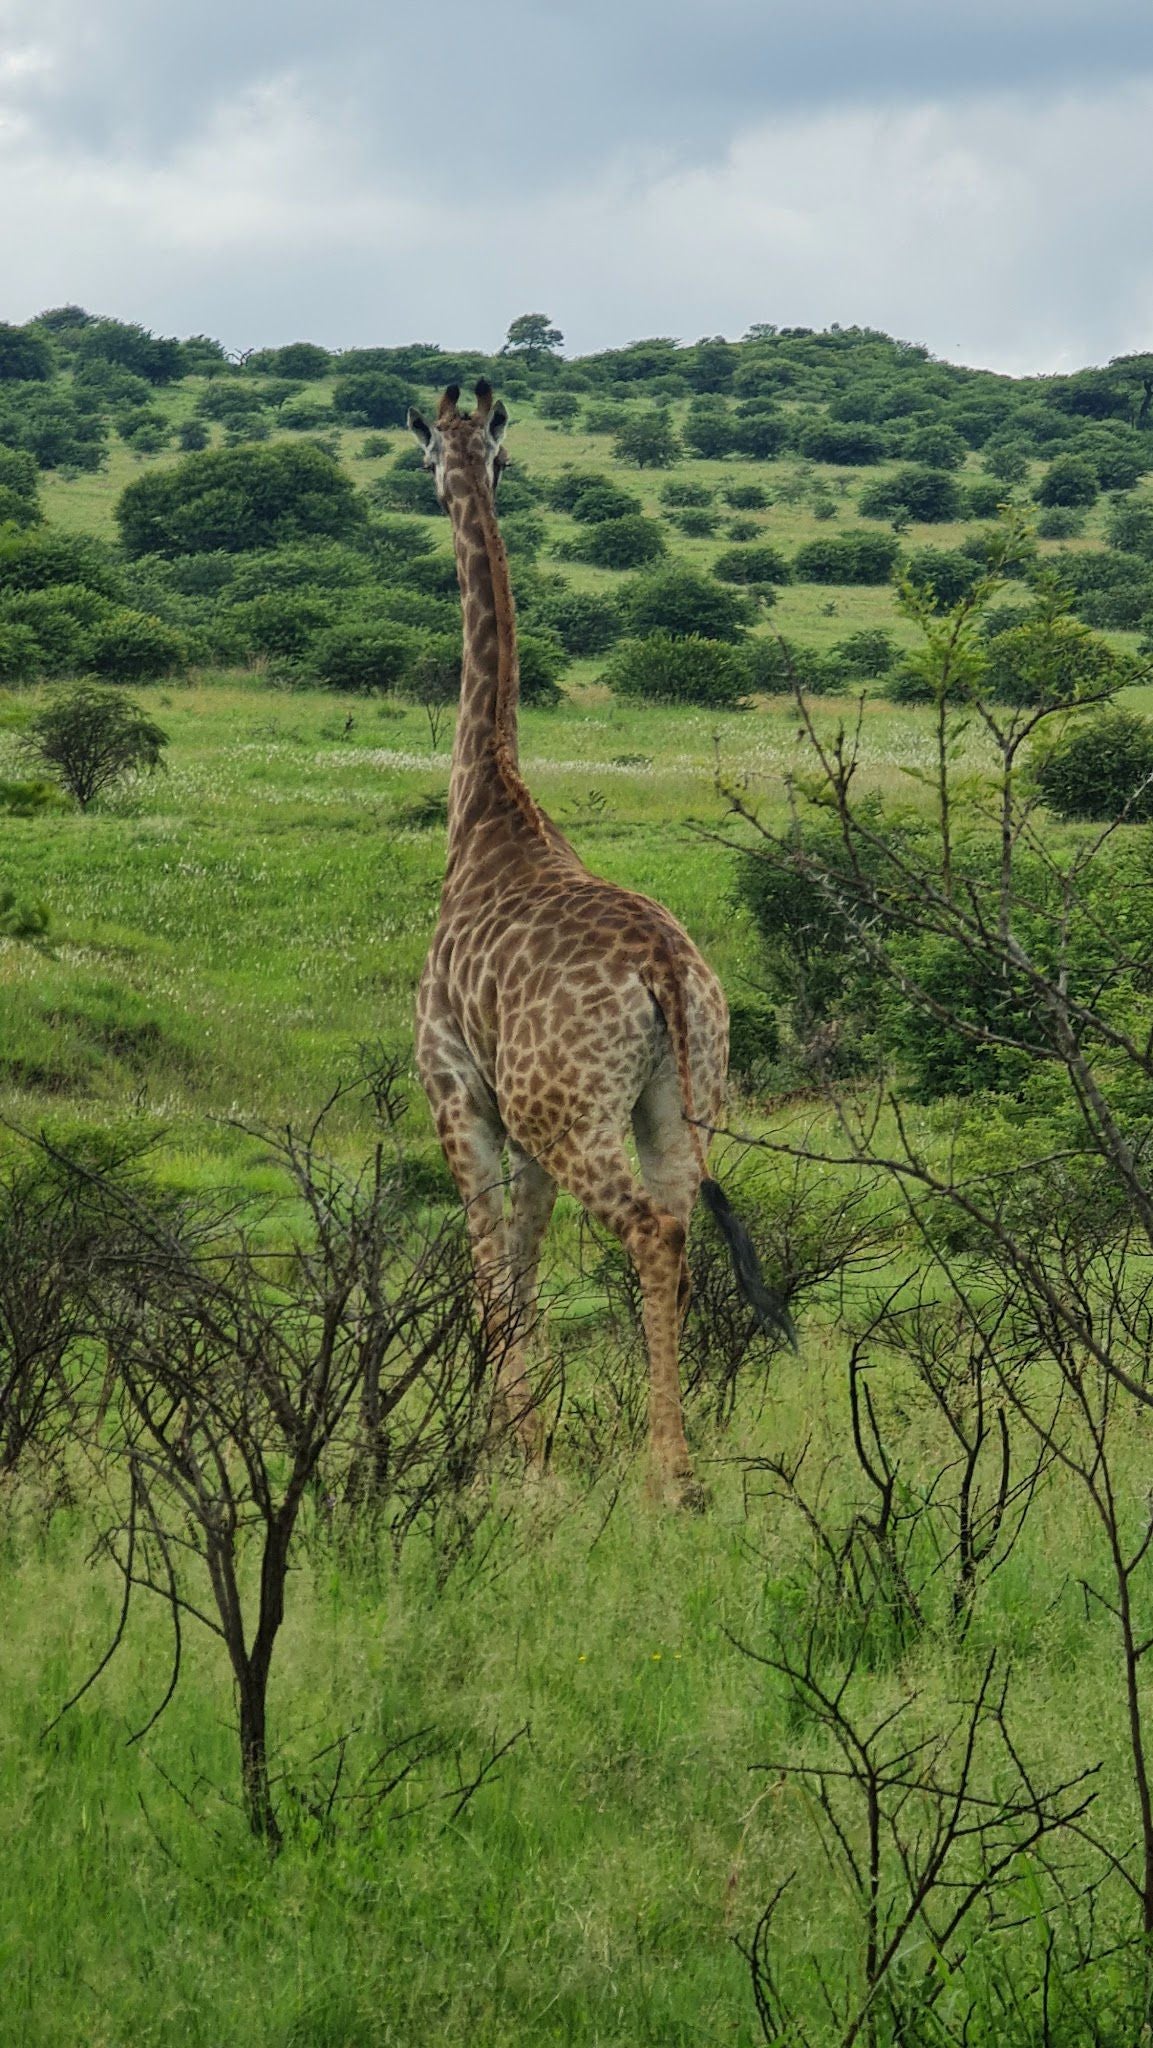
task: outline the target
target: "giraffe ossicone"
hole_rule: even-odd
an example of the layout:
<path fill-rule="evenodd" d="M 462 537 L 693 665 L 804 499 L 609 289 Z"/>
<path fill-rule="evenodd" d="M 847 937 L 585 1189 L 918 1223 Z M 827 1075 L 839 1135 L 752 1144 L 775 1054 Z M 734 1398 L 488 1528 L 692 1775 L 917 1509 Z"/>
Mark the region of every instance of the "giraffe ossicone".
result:
<path fill-rule="evenodd" d="M 534 1323 L 540 1251 L 559 1187 L 620 1238 L 639 1275 L 650 1375 L 649 1431 L 652 1486 L 667 1501 L 691 1500 L 695 1490 L 683 1421 L 677 1350 L 690 1287 L 685 1248 L 691 1212 L 707 1172 L 705 1130 L 717 1121 L 727 1075 L 728 1011 L 721 985 L 679 923 L 658 903 L 593 875 L 531 795 L 519 771 L 517 739 L 518 668 L 515 609 L 494 503 L 505 458 L 506 409 L 482 380 L 474 413 L 460 413 L 456 385 L 443 393 L 434 423 L 408 415 L 452 527 L 464 622 L 461 690 L 450 777 L 447 861 L 439 915 L 417 1000 L 416 1059 L 446 1159 L 464 1202 L 498 1405 L 532 1457 L 540 1454 L 541 1425 L 527 1366 L 526 1341 Z M 716 1184 L 708 1181 L 710 1208 L 727 1237 L 754 1309 L 788 1329 L 759 1280 L 751 1245 Z M 625 1145 L 631 1127 L 640 1166 L 638 1181 Z"/>

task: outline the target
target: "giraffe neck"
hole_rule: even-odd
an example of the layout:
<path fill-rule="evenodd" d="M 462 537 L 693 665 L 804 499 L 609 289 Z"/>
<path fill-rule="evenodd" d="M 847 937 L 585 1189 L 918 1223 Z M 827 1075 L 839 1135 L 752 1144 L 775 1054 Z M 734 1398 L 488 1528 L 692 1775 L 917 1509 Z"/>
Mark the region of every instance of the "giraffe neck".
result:
<path fill-rule="evenodd" d="M 498 528 L 487 479 L 462 462 L 449 497 L 462 605 L 463 649 L 460 703 L 454 742 L 449 793 L 449 862 L 451 867 L 472 830 L 495 810 L 505 810 L 511 804 L 537 811 L 518 773 L 517 713 L 519 676 L 514 605 L 505 549 Z"/>

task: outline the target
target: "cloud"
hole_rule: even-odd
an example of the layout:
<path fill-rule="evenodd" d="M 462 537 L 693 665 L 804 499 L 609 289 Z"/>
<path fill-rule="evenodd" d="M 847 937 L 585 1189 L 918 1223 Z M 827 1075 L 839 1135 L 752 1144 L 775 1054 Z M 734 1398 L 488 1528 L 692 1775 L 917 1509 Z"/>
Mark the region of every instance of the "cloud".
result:
<path fill-rule="evenodd" d="M 562 324 L 572 351 L 606 346 L 646 333 L 740 332 L 752 322 L 873 324 L 929 343 L 939 354 L 1020 371 L 1061 367 L 1148 345 L 1153 317 L 1153 241 L 1146 165 L 1153 112 L 1153 51 L 1144 75 L 1114 75 L 1106 58 L 1139 45 L 1145 29 L 1122 0 L 1101 0 L 1089 57 L 1080 0 L 1046 0 L 1043 90 L 1021 54 L 1043 13 L 1033 0 L 974 0 L 964 13 L 972 73 L 982 51 L 1011 82 L 969 82 L 945 61 L 963 15 L 899 0 L 867 12 L 842 0 L 812 0 L 799 30 L 798 9 L 719 0 L 709 9 L 666 0 L 661 38 L 651 0 L 639 0 L 610 32 L 605 0 L 589 0 L 583 31 L 569 11 L 498 0 L 484 38 L 444 36 L 464 13 L 439 14 L 436 46 L 408 15 L 385 36 L 352 0 L 336 0 L 322 55 L 311 4 L 287 0 L 273 36 L 260 9 L 239 15 L 213 0 L 176 32 L 147 0 L 108 0 L 98 27 L 69 0 L 42 0 L 35 13 L 8 6 L 10 59 L 0 70 L 0 252 L 12 318 L 69 298 L 177 333 L 208 329 L 234 348 L 306 335 L 336 345 L 420 338 L 495 347 L 516 312 L 542 307 Z M 668 108 L 694 96 L 714 113 L 669 133 Z M 949 93 L 922 86 L 932 38 Z M 110 69 L 120 76 L 98 115 L 91 113 Z M 886 83 L 878 53 L 902 49 Z"/>

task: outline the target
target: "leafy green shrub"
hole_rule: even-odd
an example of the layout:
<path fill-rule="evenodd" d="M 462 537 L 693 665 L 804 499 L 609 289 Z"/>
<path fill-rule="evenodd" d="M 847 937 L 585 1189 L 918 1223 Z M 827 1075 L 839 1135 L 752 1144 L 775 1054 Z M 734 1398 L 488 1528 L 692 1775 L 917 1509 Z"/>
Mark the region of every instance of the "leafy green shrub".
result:
<path fill-rule="evenodd" d="M 332 689 L 358 693 L 401 691 L 419 644 L 413 630 L 387 618 L 368 615 L 345 618 L 314 636 L 308 662 L 321 684 Z"/>
<path fill-rule="evenodd" d="M 876 680 L 891 673 L 900 652 L 892 634 L 881 628 L 863 628 L 836 643 L 830 652 L 847 680 Z"/>
<path fill-rule="evenodd" d="M 332 404 L 317 394 L 303 393 L 283 403 L 278 418 L 279 425 L 294 432 L 309 432 L 331 426 L 335 417 Z"/>
<path fill-rule="evenodd" d="M 725 530 L 727 538 L 734 543 L 741 544 L 758 539 L 761 530 L 756 521 L 748 518 L 738 518 L 729 521 Z"/>
<path fill-rule="evenodd" d="M 565 558 L 578 560 L 609 569 L 627 570 L 657 559 L 666 552 L 666 543 L 660 523 L 641 515 L 603 520 L 590 526 L 565 545 Z"/>
<path fill-rule="evenodd" d="M 537 595 L 531 609 L 530 625 L 540 624 L 551 630 L 570 657 L 592 656 L 604 652 L 620 637 L 622 629 L 620 610 L 611 600 L 592 594 L 574 591 L 567 587 L 557 590 L 547 590 Z"/>
<path fill-rule="evenodd" d="M 110 680 L 139 682 L 182 673 L 187 666 L 189 655 L 188 645 L 184 635 L 157 618 L 129 608 L 121 608 L 111 612 L 93 628 L 88 641 L 87 664 L 95 674 Z"/>
<path fill-rule="evenodd" d="M 733 424 L 733 437 L 735 453 L 750 460 L 769 461 L 781 454 L 790 444 L 791 428 L 786 416 L 762 402 L 741 404 Z"/>
<path fill-rule="evenodd" d="M 753 584 L 782 584 L 791 581 L 790 565 L 778 549 L 766 543 L 733 548 L 721 554 L 712 565 L 712 574 L 723 582 L 746 585 Z"/>
<path fill-rule="evenodd" d="M 884 435 L 876 428 L 863 423 L 845 423 L 832 420 L 816 420 L 802 428 L 797 439 L 798 451 L 811 460 L 847 467 L 871 466 L 883 460 L 886 451 Z"/>
<path fill-rule="evenodd" d="M 716 492 L 711 486 L 702 483 L 672 479 L 662 486 L 660 497 L 662 504 L 673 509 L 699 509 L 709 507 L 715 502 Z"/>
<path fill-rule="evenodd" d="M 1061 540 L 1080 537 L 1083 533 L 1086 521 L 1084 512 L 1071 506 L 1054 505 L 1043 508 L 1036 522 L 1037 535 L 1042 539 Z"/>
<path fill-rule="evenodd" d="M 58 585 L 39 590 L 13 593 L 0 600 L 0 615 L 7 624 L 26 628 L 35 638 L 37 646 L 36 675 L 54 677 L 72 674 L 90 665 L 91 631 L 114 610 L 108 599 L 79 585 Z"/>
<path fill-rule="evenodd" d="M 659 408 L 632 415 L 622 423 L 616 433 L 613 451 L 617 459 L 642 467 L 671 467 L 680 452 L 680 442 L 669 414 Z"/>
<path fill-rule="evenodd" d="M 570 428 L 580 415 L 580 398 L 576 392 L 561 389 L 541 393 L 537 403 L 538 416 L 543 420 L 554 422 Z"/>
<path fill-rule="evenodd" d="M 1037 486 L 1035 494 L 1038 503 L 1044 506 L 1062 506 L 1087 507 L 1094 504 L 1099 494 L 1099 484 L 1095 470 L 1090 462 L 1073 454 L 1056 456 Z"/>
<path fill-rule="evenodd" d="M 740 703 L 747 688 L 745 671 L 738 652 L 727 644 L 691 635 L 678 637 L 662 631 L 620 643 L 603 675 L 617 696 L 644 701 L 699 703 L 720 709 Z"/>
<path fill-rule="evenodd" d="M 754 483 L 727 485 L 722 490 L 723 500 L 732 510 L 747 511 L 766 509 L 770 501 L 768 493 L 763 486 Z"/>
<path fill-rule="evenodd" d="M 1062 818 L 1109 821 L 1124 813 L 1133 823 L 1153 820 L 1153 720 L 1122 708 L 1112 708 L 1072 728 L 1040 752 L 1032 764 L 1044 802 Z"/>
<path fill-rule="evenodd" d="M 793 576 L 800 581 L 854 585 L 874 585 L 888 583 L 901 550 L 895 537 L 883 534 L 861 533 L 825 537 L 806 544 L 798 552 L 793 561 Z"/>
<path fill-rule="evenodd" d="M 415 399 L 410 387 L 399 378 L 385 374 L 369 372 L 340 377 L 333 390 L 332 409 L 349 424 L 377 428 L 405 426 L 408 411 Z"/>
<path fill-rule="evenodd" d="M 639 499 L 610 481 L 605 481 L 582 490 L 571 507 L 572 518 L 580 524 L 591 524 L 637 516 L 644 510 Z"/>
<path fill-rule="evenodd" d="M 949 471 L 909 466 L 871 484 L 860 494 L 859 509 L 867 517 L 892 517 L 900 515 L 919 523 L 941 523 L 958 519 L 962 508 L 962 495 L 956 480 Z"/>
<path fill-rule="evenodd" d="M 521 702 L 533 708 L 550 708 L 561 701 L 562 693 L 557 685 L 570 659 L 557 636 L 550 632 L 535 629 L 518 635 L 518 650 Z"/>
<path fill-rule="evenodd" d="M 50 922 L 49 912 L 45 906 L 28 904 L 20 901 L 12 889 L 0 889 L 0 935 L 21 940 L 38 940 L 47 934 Z M 20 816 L 34 815 L 29 811 L 15 809 L 9 814 Z M 44 785 L 0 785 L 0 788 L 40 787 Z M 53 792 L 58 798 L 59 792 Z"/>
<path fill-rule="evenodd" d="M 192 418 L 181 422 L 176 431 L 177 443 L 182 451 L 188 453 L 199 452 L 207 448 L 210 442 L 210 430 L 203 420 Z"/>
<path fill-rule="evenodd" d="M 92 537 L 68 534 L 52 527 L 22 532 L 0 532 L 0 594 L 38 590 L 61 584 L 81 586 L 114 599 L 122 595 L 122 574 L 109 549 Z"/>
<path fill-rule="evenodd" d="M 616 436 L 628 422 L 630 415 L 628 408 L 621 405 L 598 404 L 587 407 L 583 427 L 588 434 Z"/>
<path fill-rule="evenodd" d="M 336 600 L 331 594 L 315 589 L 271 590 L 228 607 L 228 620 L 249 655 L 289 658 L 298 658 L 304 655 L 314 634 L 331 624 L 335 616 Z"/>
<path fill-rule="evenodd" d="M 913 552 L 907 557 L 904 567 L 905 576 L 920 595 L 931 599 L 936 609 L 945 609 L 955 604 L 970 593 L 980 581 L 984 572 L 982 563 L 962 550 L 927 547 Z"/>
<path fill-rule="evenodd" d="M 983 690 L 989 697 L 1012 705 L 1071 704 L 1117 689 L 1126 679 L 1130 664 L 1094 633 L 1060 610 L 1046 605 L 1025 623 L 997 635 L 990 641 Z"/>
<path fill-rule="evenodd" d="M 690 538 L 709 538 L 715 533 L 718 523 L 718 515 L 711 509 L 688 507 L 671 513 L 671 521 L 678 530 Z"/>
<path fill-rule="evenodd" d="M 0 618 L 0 685 L 9 687 L 22 685 L 34 681 L 40 671 L 40 649 L 34 632 L 26 626 Z"/>
<path fill-rule="evenodd" d="M 772 1084 L 773 1072 L 781 1052 L 781 1031 L 775 1012 L 763 1004 L 733 999 L 729 1005 L 729 1068 L 751 1091 L 763 1090 Z"/>
<path fill-rule="evenodd" d="M 1123 498 L 1116 501 L 1110 509 L 1106 522 L 1106 535 L 1111 548 L 1153 562 L 1153 498 Z"/>
<path fill-rule="evenodd" d="M 693 401 L 684 420 L 683 439 L 686 452 L 701 459 L 722 459 L 736 450 L 738 443 L 738 425 L 722 398 L 711 396 Z"/>
<path fill-rule="evenodd" d="M 902 461 L 936 471 L 961 469 L 967 456 L 967 444 L 963 436 L 945 421 L 936 421 L 911 427 L 900 436 L 898 452 Z"/>
<path fill-rule="evenodd" d="M 21 748 L 36 764 L 54 774 L 83 810 L 98 796 L 130 774 L 153 772 L 161 763 L 168 736 L 121 692 L 83 683 L 49 703 L 28 723 Z"/>
<path fill-rule="evenodd" d="M 272 352 L 272 366 L 278 376 L 309 381 L 322 378 L 328 374 L 332 360 L 330 352 L 321 346 L 306 342 L 295 342 L 283 346 Z"/>
<path fill-rule="evenodd" d="M 259 413 L 262 403 L 261 394 L 251 381 L 223 377 L 210 383 L 197 400 L 196 411 L 204 419 L 223 423 L 239 417 L 245 419 Z"/>
<path fill-rule="evenodd" d="M 625 585 L 619 596 L 619 613 L 629 634 L 640 637 L 657 632 L 731 642 L 742 640 L 756 613 L 747 596 L 718 585 L 714 579 L 683 568 L 671 568 L 652 572 Z"/>
<path fill-rule="evenodd" d="M 965 520 L 990 520 L 999 517 L 1005 498 L 1005 492 L 1002 487 L 992 482 L 977 479 L 966 484 L 962 490 L 959 517 Z"/>
<path fill-rule="evenodd" d="M 172 468 L 147 474 L 125 488 L 115 512 L 124 548 L 130 555 L 153 553 L 169 556 L 215 549 L 240 552 L 307 538 L 341 538 L 361 528 L 364 516 L 353 484 L 338 462 L 315 446 L 281 442 L 270 446 L 207 451 L 185 457 Z"/>

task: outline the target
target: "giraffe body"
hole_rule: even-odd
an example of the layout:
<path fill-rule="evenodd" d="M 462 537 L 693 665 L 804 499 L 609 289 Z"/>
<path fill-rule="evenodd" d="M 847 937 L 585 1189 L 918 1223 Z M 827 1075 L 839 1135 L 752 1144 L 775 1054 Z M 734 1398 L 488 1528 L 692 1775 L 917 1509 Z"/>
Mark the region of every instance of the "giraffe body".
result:
<path fill-rule="evenodd" d="M 721 986 L 681 926 L 662 905 L 592 875 L 525 787 L 517 766 L 515 623 L 505 558 L 492 503 L 504 414 L 481 385 L 476 415 L 459 415 L 454 391 L 442 401 L 436 429 L 411 416 L 453 524 L 464 624 L 462 688 L 449 795 L 449 856 L 439 918 L 417 998 L 416 1058 L 446 1158 L 466 1207 L 481 1300 L 496 1366 L 498 1398 L 531 1452 L 538 1447 L 539 1425 L 526 1369 L 525 1344 L 534 1317 L 538 1256 L 559 1186 L 623 1242 L 640 1278 L 650 1370 L 650 1446 L 654 1487 L 664 1498 L 685 1499 L 693 1482 L 682 1417 L 677 1352 L 689 1287 L 684 1241 L 706 1166 L 699 1121 L 716 1121 L 727 1067 L 728 1012 Z M 631 1128 L 641 1169 L 638 1181 L 625 1144 Z"/>

